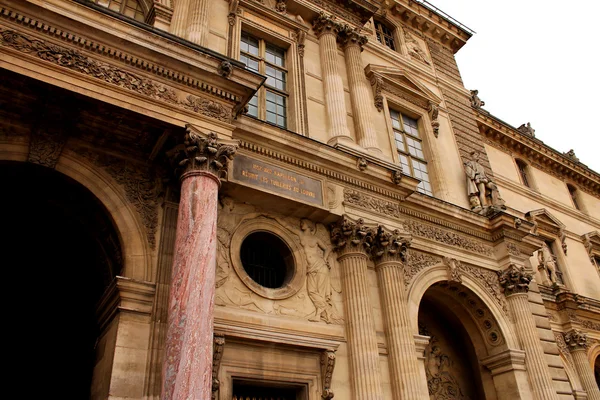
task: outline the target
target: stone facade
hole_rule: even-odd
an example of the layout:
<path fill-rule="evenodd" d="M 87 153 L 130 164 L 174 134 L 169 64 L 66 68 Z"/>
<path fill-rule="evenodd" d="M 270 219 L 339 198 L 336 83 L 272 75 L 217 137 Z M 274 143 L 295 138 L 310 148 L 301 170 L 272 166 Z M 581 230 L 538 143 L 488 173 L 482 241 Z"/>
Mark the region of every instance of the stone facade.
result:
<path fill-rule="evenodd" d="M 85 0 L 0 0 L 0 168 L 9 188 L 0 203 L 6 214 L 7 263 L 16 282 L 27 270 L 28 296 L 37 311 L 18 309 L 14 318 L 26 329 L 48 332 L 52 345 L 35 346 L 14 334 L 15 348 L 32 348 L 31 354 L 9 353 L 16 366 L 26 360 L 63 358 L 78 366 L 69 383 L 50 369 L 32 398 L 51 392 L 94 399 L 333 399 L 375 400 L 394 399 L 600 399 L 600 175 L 579 162 L 572 151 L 563 154 L 545 146 L 529 125 L 514 128 L 488 112 L 478 92 L 464 87 L 454 56 L 474 33 L 453 19 L 411 0 L 176 0 L 89 1 Z M 74 297 L 75 314 L 66 312 L 65 304 Z"/>

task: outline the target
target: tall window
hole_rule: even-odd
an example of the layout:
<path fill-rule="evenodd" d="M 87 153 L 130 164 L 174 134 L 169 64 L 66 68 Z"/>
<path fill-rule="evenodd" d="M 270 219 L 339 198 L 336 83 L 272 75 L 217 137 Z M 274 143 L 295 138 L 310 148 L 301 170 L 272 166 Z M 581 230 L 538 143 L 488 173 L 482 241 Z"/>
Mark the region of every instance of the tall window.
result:
<path fill-rule="evenodd" d="M 143 10 L 140 4 L 137 0 L 95 0 L 96 3 L 109 9 L 120 13 L 126 16 L 142 22 L 145 20 Z"/>
<path fill-rule="evenodd" d="M 396 145 L 400 162 L 403 168 L 403 172 L 421 180 L 417 188 L 419 192 L 432 196 L 432 191 L 426 162 L 423 150 L 422 140 L 419 133 L 417 120 L 400 113 L 400 112 L 390 109 L 390 112 Z"/>
<path fill-rule="evenodd" d="M 396 50 L 395 39 L 394 41 L 393 31 L 385 25 L 378 21 L 374 22 L 377 39 L 380 43 L 388 47 L 393 50 Z"/>
<path fill-rule="evenodd" d="M 523 184 L 528 187 L 531 188 L 530 180 L 528 174 L 528 168 L 527 164 L 522 161 L 517 159 L 516 162 L 521 179 Z"/>
<path fill-rule="evenodd" d="M 573 186 L 569 184 L 567 184 L 567 187 L 571 198 L 574 205 L 576 209 L 581 210 L 580 206 L 578 202 L 577 195 L 577 189 Z"/>
<path fill-rule="evenodd" d="M 288 100 L 287 83 L 287 73 L 285 55 L 285 50 L 270 43 L 262 39 L 257 38 L 245 32 L 242 32 L 241 41 L 241 51 L 240 60 L 246 64 L 247 68 L 267 76 L 265 84 L 254 96 L 249 103 L 249 109 L 248 114 L 255 117 L 284 128 L 287 128 L 287 104 Z"/>

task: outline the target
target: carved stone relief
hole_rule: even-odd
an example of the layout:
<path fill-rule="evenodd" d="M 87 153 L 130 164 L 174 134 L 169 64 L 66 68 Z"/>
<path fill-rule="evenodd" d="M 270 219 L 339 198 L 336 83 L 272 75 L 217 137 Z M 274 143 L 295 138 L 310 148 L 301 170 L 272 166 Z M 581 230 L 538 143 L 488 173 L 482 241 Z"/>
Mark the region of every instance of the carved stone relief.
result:
<path fill-rule="evenodd" d="M 335 367 L 336 359 L 336 355 L 334 350 L 326 350 L 321 353 L 321 370 L 322 376 L 323 388 L 321 396 L 323 400 L 330 400 L 334 397 L 334 393 L 331 388 L 333 372 Z"/>
<path fill-rule="evenodd" d="M 233 307 L 261 313 L 306 319 L 310 321 L 343 324 L 343 319 L 338 312 L 341 302 L 341 284 L 337 262 L 331 253 L 332 248 L 327 229 L 321 224 L 315 224 L 307 219 L 288 218 L 268 213 L 253 206 L 234 202 L 231 198 L 225 197 L 220 200 L 217 227 L 217 267 L 215 304 L 224 307 Z M 241 225 L 250 221 L 267 221 L 262 223 L 264 229 L 269 230 L 268 223 L 275 224 L 295 238 L 295 243 L 287 243 L 290 248 L 302 251 L 303 258 L 295 257 L 296 261 L 306 262 L 305 273 L 298 291 L 290 297 L 281 299 L 270 299 L 259 296 L 247 287 L 232 270 L 231 247 L 232 237 Z"/>
<path fill-rule="evenodd" d="M 77 50 L 70 49 L 29 37 L 18 32 L 6 29 L 0 28 L 0 45 L 14 48 L 21 52 L 33 55 L 43 60 L 95 78 L 119 87 L 171 104 L 176 105 L 203 115 L 229 123 L 232 117 L 231 110 L 219 103 L 210 99 L 189 94 L 181 101 L 176 90 L 134 73 L 100 61 L 94 60 Z"/>
<path fill-rule="evenodd" d="M 412 35 L 406 30 L 404 30 L 404 35 L 405 43 L 407 47 L 408 53 L 411 57 L 426 64 L 427 65 L 431 65 L 426 52 Z"/>
<path fill-rule="evenodd" d="M 414 250 L 409 250 L 407 253 L 407 260 L 406 265 L 404 269 L 404 280 L 406 288 L 410 285 L 412 278 L 417 275 L 420 271 L 429 267 L 442 263 L 442 257 L 432 255 Z"/>
<path fill-rule="evenodd" d="M 39 128 L 32 132 L 31 136 L 28 160 L 29 162 L 51 168 L 55 168 L 67 139 L 67 135 L 62 132 L 53 132 L 47 129 Z"/>
<path fill-rule="evenodd" d="M 128 200 L 135 208 L 140 215 L 143 224 L 146 230 L 148 242 L 151 248 L 154 249 L 156 245 L 156 232 L 158 221 L 158 211 L 159 197 L 162 191 L 162 177 L 156 171 L 147 165 L 139 165 L 126 160 L 104 154 L 93 152 L 86 148 L 76 148 L 75 152 L 106 171 L 117 183 L 123 187 Z"/>

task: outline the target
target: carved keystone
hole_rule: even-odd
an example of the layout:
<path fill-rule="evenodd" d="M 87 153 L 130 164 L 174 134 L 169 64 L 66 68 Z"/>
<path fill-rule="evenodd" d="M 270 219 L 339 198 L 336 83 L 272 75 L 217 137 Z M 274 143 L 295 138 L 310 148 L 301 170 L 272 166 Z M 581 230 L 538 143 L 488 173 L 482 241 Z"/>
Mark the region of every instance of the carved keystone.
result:
<path fill-rule="evenodd" d="M 389 261 L 398 261 L 405 263 L 407 259 L 407 252 L 413 238 L 408 234 L 402 234 L 399 230 L 395 230 L 392 232 L 386 232 L 385 228 L 381 225 L 377 227 L 377 231 L 373 245 L 371 248 L 371 257 L 378 263 Z"/>
<path fill-rule="evenodd" d="M 571 352 L 579 350 L 586 350 L 588 346 L 588 341 L 587 334 L 575 329 L 568 332 L 564 334 L 564 339 L 567 346 Z"/>
<path fill-rule="evenodd" d="M 188 124 L 186 127 L 186 132 L 183 143 L 170 150 L 167 154 L 175 164 L 176 170 L 182 174 L 193 171 L 203 171 L 211 173 L 217 178 L 226 177 L 228 164 L 236 154 L 239 142 L 231 140 L 219 140 L 217 134 L 213 132 L 205 133 Z"/>
<path fill-rule="evenodd" d="M 375 233 L 373 229 L 364 225 L 364 221 L 360 219 L 355 222 L 344 216 L 340 221 L 331 225 L 330 229 L 331 233 L 331 241 L 339 255 L 352 252 L 361 252 L 365 254 L 369 254 L 374 243 Z"/>
<path fill-rule="evenodd" d="M 505 271 L 498 271 L 499 283 L 503 290 L 505 296 L 509 296 L 513 294 L 522 293 L 527 293 L 529 289 L 529 285 L 532 279 L 532 274 L 526 271 L 524 267 L 518 267 L 514 264 L 511 264 Z"/>

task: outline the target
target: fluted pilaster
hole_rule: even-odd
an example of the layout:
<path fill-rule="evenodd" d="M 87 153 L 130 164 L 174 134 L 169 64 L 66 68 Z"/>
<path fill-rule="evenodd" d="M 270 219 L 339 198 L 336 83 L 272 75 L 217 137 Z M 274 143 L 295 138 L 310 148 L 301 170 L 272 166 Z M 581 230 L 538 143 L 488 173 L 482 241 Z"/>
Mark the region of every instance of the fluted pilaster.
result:
<path fill-rule="evenodd" d="M 375 129 L 371 118 L 372 110 L 371 103 L 365 100 L 370 98 L 370 88 L 365 75 L 361 57 L 362 47 L 367 41 L 366 37 L 358 34 L 357 31 L 346 28 L 341 32 L 340 39 L 343 45 L 350 92 L 350 96 L 354 118 L 356 134 L 358 143 L 364 148 L 377 151 L 381 151 L 378 146 Z"/>
<path fill-rule="evenodd" d="M 500 274 L 499 279 L 513 316 L 514 323 L 521 346 L 526 355 L 526 365 L 533 394 L 537 400 L 558 400 L 558 396 L 554 388 L 539 336 L 537 330 L 535 320 L 529 305 L 528 297 L 529 283 L 533 277 L 523 268 L 512 265 Z"/>
<path fill-rule="evenodd" d="M 587 357 L 587 349 L 588 345 L 587 340 L 587 335 L 577 330 L 572 330 L 564 335 L 565 342 L 570 350 L 572 357 L 582 385 L 588 396 L 588 400 L 600 400 L 600 390 L 596 382 L 592 368 Z"/>
<path fill-rule="evenodd" d="M 208 0 L 192 0 L 189 7 L 189 17 L 188 40 L 199 45 L 204 46 L 208 46 L 209 28 L 209 24 L 210 10 L 209 6 L 212 1 Z"/>
<path fill-rule="evenodd" d="M 175 3 L 174 8 L 173 15 L 170 27 L 171 33 L 177 36 L 187 39 L 187 35 L 188 21 L 190 0 L 179 0 Z"/>
<path fill-rule="evenodd" d="M 344 299 L 352 384 L 354 400 L 382 400 L 383 396 L 380 375 L 379 355 L 371 302 L 370 303 L 367 269 L 368 250 L 371 246 L 374 233 L 372 229 L 364 227 L 361 220 L 354 222 L 345 219 L 332 227 L 332 241 L 336 247 L 340 264 Z"/>
<path fill-rule="evenodd" d="M 385 330 L 388 346 L 388 355 L 393 398 L 402 399 L 417 399 L 424 398 L 419 386 L 420 375 L 415 343 L 411 330 L 408 310 L 407 297 L 404 284 L 404 263 L 406 259 L 406 251 L 410 243 L 410 237 L 402 236 L 398 232 L 390 233 L 385 232 L 383 228 L 379 227 L 373 248 L 371 252 L 376 266 Z"/>
<path fill-rule="evenodd" d="M 339 22 L 335 21 L 333 17 L 320 13 L 318 17 L 313 21 L 313 29 L 319 40 L 323 85 L 328 126 L 328 132 L 330 141 L 340 138 L 351 139 L 347 125 L 343 83 L 338 69 L 337 58 L 338 53 L 337 42 L 337 38 L 338 34 L 343 27 Z"/>

